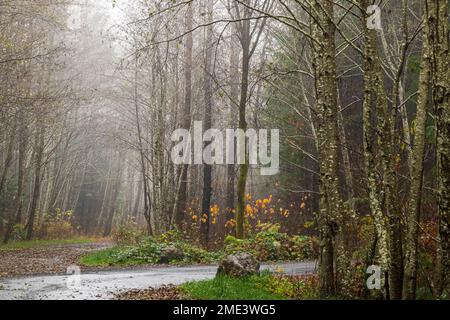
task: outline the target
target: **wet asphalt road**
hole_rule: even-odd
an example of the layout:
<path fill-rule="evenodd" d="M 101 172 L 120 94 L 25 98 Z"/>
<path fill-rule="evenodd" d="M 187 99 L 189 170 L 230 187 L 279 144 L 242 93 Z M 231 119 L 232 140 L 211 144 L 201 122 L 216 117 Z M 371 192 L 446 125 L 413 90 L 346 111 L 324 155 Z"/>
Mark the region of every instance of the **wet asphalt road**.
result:
<path fill-rule="evenodd" d="M 114 293 L 135 289 L 146 289 L 166 285 L 177 285 L 188 282 L 210 279 L 214 278 L 217 270 L 217 266 L 194 266 L 192 267 L 156 267 L 139 270 L 115 271 L 81 274 L 80 276 L 39 276 L 0 280 L 0 300 L 105 300 L 112 299 Z M 302 275 L 315 273 L 316 262 L 297 262 L 283 264 L 263 265 L 261 270 L 268 270 L 293 275 Z"/>

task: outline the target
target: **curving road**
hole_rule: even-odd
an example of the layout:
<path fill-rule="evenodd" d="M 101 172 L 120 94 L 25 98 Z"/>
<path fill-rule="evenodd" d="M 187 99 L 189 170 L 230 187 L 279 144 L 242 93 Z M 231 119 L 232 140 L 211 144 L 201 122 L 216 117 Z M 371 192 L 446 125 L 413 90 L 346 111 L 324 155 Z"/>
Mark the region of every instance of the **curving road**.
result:
<path fill-rule="evenodd" d="M 20 278 L 0 280 L 0 300 L 105 300 L 112 299 L 114 293 L 135 289 L 145 289 L 169 284 L 176 285 L 192 281 L 204 280 L 214 278 L 217 268 L 216 266 L 194 266 L 192 267 L 158 267 L 139 270 L 116 271 L 82 274 L 78 277 L 70 276 L 47 276 Z M 316 267 L 315 262 L 298 262 L 281 264 L 263 265 L 262 269 L 294 275 L 314 274 Z"/>

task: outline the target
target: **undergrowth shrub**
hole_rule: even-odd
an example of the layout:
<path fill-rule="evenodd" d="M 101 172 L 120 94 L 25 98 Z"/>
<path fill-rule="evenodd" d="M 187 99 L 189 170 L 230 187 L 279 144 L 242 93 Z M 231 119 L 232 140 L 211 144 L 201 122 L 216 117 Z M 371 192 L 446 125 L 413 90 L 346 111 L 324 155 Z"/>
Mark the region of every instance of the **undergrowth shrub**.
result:
<path fill-rule="evenodd" d="M 125 245 L 137 245 L 146 235 L 146 231 L 138 227 L 138 223 L 133 220 L 131 220 L 116 226 L 112 232 L 112 238 L 115 243 L 120 246 Z"/>
<path fill-rule="evenodd" d="M 352 254 L 352 258 L 351 273 L 352 277 L 350 286 L 351 290 L 349 293 L 351 298 L 379 299 L 383 297 L 383 291 L 368 291 L 366 285 L 368 265 L 380 265 L 380 257 L 377 251 L 373 254 L 371 251 L 375 240 L 375 231 L 373 217 L 369 215 L 358 217 L 350 227 L 348 231 L 349 241 L 349 249 Z M 438 233 L 438 227 L 435 220 L 425 220 L 420 222 L 420 232 L 418 242 L 418 266 L 417 289 L 417 299 L 429 299 L 433 298 L 433 284 L 436 262 L 436 248 Z"/>
<path fill-rule="evenodd" d="M 281 233 L 279 224 L 268 224 L 261 227 L 261 231 L 253 234 L 247 239 L 243 240 L 238 239 L 232 236 L 228 236 L 225 240 L 225 246 L 224 250 L 226 254 L 232 254 L 240 252 L 250 253 L 256 258 L 261 261 L 289 261 L 312 260 L 317 259 L 318 248 L 317 239 L 313 237 L 297 236 L 292 237 L 285 233 Z"/>
<path fill-rule="evenodd" d="M 215 262 L 220 259 L 221 255 L 219 252 L 210 252 L 205 250 L 190 243 L 189 240 L 185 239 L 182 233 L 176 230 L 170 231 L 164 234 L 154 237 L 145 236 L 131 232 L 127 228 L 123 228 L 117 233 L 115 242 L 119 245 L 113 250 L 107 250 L 108 254 L 100 259 L 99 264 L 119 265 L 134 264 L 157 264 L 161 262 L 161 258 L 166 250 L 174 250 L 181 253 L 175 257 L 170 259 L 169 263 L 176 264 L 194 264 L 192 263 L 206 264 Z M 97 252 L 92 255 L 99 255 Z"/>
<path fill-rule="evenodd" d="M 316 275 L 294 276 L 280 275 L 271 275 L 270 280 L 268 283 L 268 289 L 275 294 L 280 295 L 289 299 L 300 299 L 304 300 L 317 299 L 319 295 L 318 277 Z"/>
<path fill-rule="evenodd" d="M 73 222 L 73 211 L 68 211 L 64 212 L 58 208 L 55 213 L 51 215 L 46 215 L 40 231 L 40 239 L 54 240 L 67 239 L 73 237 L 77 234 L 77 229 Z"/>
<path fill-rule="evenodd" d="M 10 239 L 12 241 L 22 241 L 26 239 L 26 226 L 22 224 L 17 224 L 13 226 L 13 228 Z"/>

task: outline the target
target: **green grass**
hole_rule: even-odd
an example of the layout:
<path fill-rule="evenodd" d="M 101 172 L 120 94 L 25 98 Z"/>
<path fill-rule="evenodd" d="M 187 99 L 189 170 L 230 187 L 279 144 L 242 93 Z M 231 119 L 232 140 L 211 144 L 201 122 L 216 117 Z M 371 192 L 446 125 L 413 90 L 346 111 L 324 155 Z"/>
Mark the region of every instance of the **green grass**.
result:
<path fill-rule="evenodd" d="M 97 241 L 94 239 L 81 238 L 77 239 L 55 240 L 39 240 L 27 241 L 11 242 L 7 244 L 0 244 L 0 251 L 7 251 L 20 250 L 34 248 L 47 247 L 60 245 L 81 244 L 91 243 Z"/>
<path fill-rule="evenodd" d="M 162 262 L 174 265 L 209 264 L 219 260 L 221 256 L 221 252 L 209 252 L 189 243 L 186 241 L 166 241 L 156 238 L 149 237 L 141 240 L 138 244 L 128 245 L 120 245 L 116 247 L 90 253 L 80 259 L 81 264 L 92 267 L 115 266 L 156 265 Z M 176 247 L 182 254 L 178 256 L 174 256 L 171 261 L 166 261 L 161 259 L 164 255 L 164 250 L 170 247 Z"/>
<path fill-rule="evenodd" d="M 102 250 L 94 252 L 82 257 L 80 261 L 82 265 L 94 267 L 117 266 L 131 266 L 145 264 L 145 261 L 134 259 L 129 259 L 118 261 L 117 256 L 124 250 L 120 247 L 113 248 Z"/>
<path fill-rule="evenodd" d="M 260 276 L 254 276 L 242 278 L 236 278 L 224 276 L 219 276 L 212 280 L 193 282 L 185 284 L 180 287 L 190 298 L 197 300 L 282 300 L 287 298 L 274 293 L 269 290 L 271 279 L 272 279 L 270 274 L 264 274 Z"/>

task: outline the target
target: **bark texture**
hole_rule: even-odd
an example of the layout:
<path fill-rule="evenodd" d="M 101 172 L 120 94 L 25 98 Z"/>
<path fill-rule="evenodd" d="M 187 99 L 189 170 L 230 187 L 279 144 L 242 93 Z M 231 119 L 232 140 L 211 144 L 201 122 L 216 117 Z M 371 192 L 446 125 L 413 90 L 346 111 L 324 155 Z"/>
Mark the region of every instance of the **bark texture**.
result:
<path fill-rule="evenodd" d="M 328 297 L 336 294 L 336 283 L 342 288 L 346 270 L 341 269 L 347 263 L 338 260 L 337 266 L 339 279 L 335 279 L 336 273 L 334 269 L 335 257 L 342 249 L 341 239 L 339 239 L 336 252 L 335 240 L 340 228 L 339 223 L 345 211 L 340 190 L 339 175 L 339 157 L 338 150 L 339 142 L 337 86 L 336 69 L 336 49 L 335 40 L 336 28 L 333 20 L 334 14 L 333 2 L 325 1 L 315 1 L 313 8 L 316 12 L 323 13 L 314 17 L 312 29 L 313 41 L 315 79 L 316 83 L 317 115 L 317 131 L 319 150 L 320 176 L 320 212 L 318 217 L 320 236 L 320 293 L 322 297 Z"/>
<path fill-rule="evenodd" d="M 442 0 L 431 0 L 427 2 L 428 4 L 428 9 L 431 15 L 431 31 L 430 40 L 432 44 L 433 52 L 432 73 L 433 71 L 433 99 L 437 121 L 437 144 L 438 166 L 438 180 L 439 200 L 438 209 L 439 231 L 439 242 L 437 257 L 438 274 L 437 285 L 437 294 L 441 295 L 449 290 L 450 283 L 450 82 L 449 44 L 448 11 L 448 1 Z"/>
<path fill-rule="evenodd" d="M 411 175 L 411 183 L 409 195 L 409 203 L 407 221 L 407 230 L 405 242 L 406 251 L 405 264 L 405 270 L 403 294 L 404 299 L 411 300 L 416 299 L 418 248 L 419 227 L 421 212 L 424 163 L 425 151 L 426 129 L 427 116 L 430 79 L 431 57 L 429 38 L 430 23 L 429 19 L 429 15 L 425 9 L 424 17 L 425 25 L 424 24 L 423 39 L 422 58 L 420 70 L 418 96 L 415 127 L 414 147 L 412 152 Z"/>

